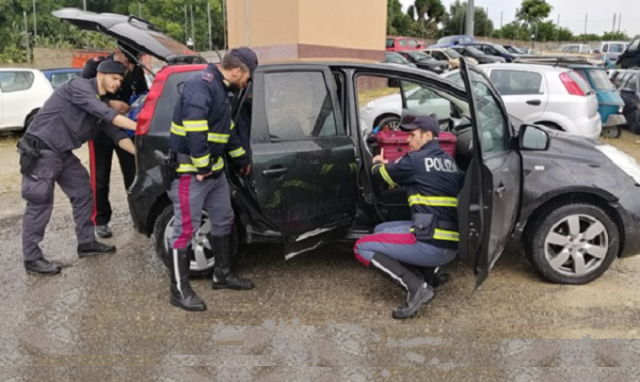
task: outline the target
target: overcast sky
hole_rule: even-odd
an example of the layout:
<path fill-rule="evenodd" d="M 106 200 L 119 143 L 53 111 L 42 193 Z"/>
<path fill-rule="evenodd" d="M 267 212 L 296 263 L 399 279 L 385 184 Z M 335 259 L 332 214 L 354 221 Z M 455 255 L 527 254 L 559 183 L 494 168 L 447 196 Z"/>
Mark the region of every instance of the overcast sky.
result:
<path fill-rule="evenodd" d="M 560 14 L 560 25 L 569 28 L 575 34 L 583 33 L 585 29 L 585 15 L 588 14 L 587 21 L 587 33 L 594 33 L 601 34 L 606 31 L 612 31 L 614 13 L 622 13 L 621 30 L 625 30 L 631 36 L 640 35 L 640 0 L 547 0 L 553 7 L 550 17 L 556 23 Z M 522 0 L 475 0 L 475 6 L 488 8 L 489 16 L 493 21 L 495 28 L 500 28 L 501 12 L 503 13 L 503 25 L 513 21 L 515 17 L 516 8 L 520 6 Z M 415 0 L 400 0 L 406 10 Z M 456 0 L 441 0 L 448 12 L 449 6 Z M 616 20 L 616 31 L 619 23 Z"/>

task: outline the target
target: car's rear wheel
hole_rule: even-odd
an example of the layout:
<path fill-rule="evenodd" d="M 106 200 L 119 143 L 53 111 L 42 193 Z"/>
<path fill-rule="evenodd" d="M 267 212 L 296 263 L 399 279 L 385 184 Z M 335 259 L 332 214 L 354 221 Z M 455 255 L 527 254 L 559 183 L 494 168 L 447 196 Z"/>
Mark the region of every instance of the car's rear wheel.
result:
<path fill-rule="evenodd" d="M 601 135 L 605 138 L 615 139 L 620 137 L 622 133 L 622 128 L 619 126 L 611 126 L 609 127 L 605 127 L 602 129 L 602 133 Z"/>
<path fill-rule="evenodd" d="M 191 249 L 190 276 L 196 278 L 211 277 L 215 262 L 211 246 L 207 237 L 206 233 L 210 231 L 210 224 L 208 221 L 208 215 L 203 210 L 203 215 L 201 227 L 199 227 L 191 241 Z M 169 244 L 173 229 L 174 215 L 173 206 L 169 205 L 163 211 L 157 219 L 153 230 L 155 249 L 157 255 L 168 268 L 171 264 L 171 252 Z"/>
<path fill-rule="evenodd" d="M 545 278 L 555 283 L 568 284 L 586 284 L 600 277 L 610 266 L 617 256 L 620 240 L 618 227 L 610 216 L 600 207 L 592 204 L 563 202 L 551 205 L 540 211 L 530 222 L 524 237 L 524 244 L 525 252 L 529 260 Z"/>

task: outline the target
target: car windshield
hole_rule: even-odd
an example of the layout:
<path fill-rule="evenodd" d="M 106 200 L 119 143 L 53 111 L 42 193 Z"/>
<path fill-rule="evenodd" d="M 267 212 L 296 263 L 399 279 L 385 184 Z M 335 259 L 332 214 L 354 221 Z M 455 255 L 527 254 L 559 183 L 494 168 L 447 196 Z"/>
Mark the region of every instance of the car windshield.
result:
<path fill-rule="evenodd" d="M 437 44 L 451 44 L 455 38 L 455 36 L 448 36 L 442 38 L 437 41 Z"/>
<path fill-rule="evenodd" d="M 408 64 L 409 62 L 403 57 L 400 54 L 392 52 L 387 52 L 385 58 L 385 62 L 389 63 Z"/>
<path fill-rule="evenodd" d="M 517 48 L 513 46 L 506 46 L 505 48 L 508 52 L 518 54 L 523 54 L 525 53 L 521 51 Z"/>
<path fill-rule="evenodd" d="M 495 44 L 493 45 L 489 45 L 499 52 L 503 54 L 509 54 L 509 53 L 504 47 L 500 45 Z"/>
<path fill-rule="evenodd" d="M 594 69 L 596 70 L 590 70 L 589 73 L 593 83 L 593 85 L 596 89 L 603 90 L 610 90 L 615 88 L 608 77 L 604 70 Z"/>
<path fill-rule="evenodd" d="M 425 53 L 420 51 L 410 51 L 406 53 L 411 56 L 414 60 L 419 61 L 424 61 L 433 60 L 433 57 L 428 54 Z"/>
<path fill-rule="evenodd" d="M 469 46 L 465 46 L 464 48 L 470 53 L 474 55 L 483 55 L 485 54 L 481 51 L 473 47 Z"/>
<path fill-rule="evenodd" d="M 461 56 L 459 53 L 452 49 L 449 49 L 444 52 L 452 59 L 460 58 Z"/>

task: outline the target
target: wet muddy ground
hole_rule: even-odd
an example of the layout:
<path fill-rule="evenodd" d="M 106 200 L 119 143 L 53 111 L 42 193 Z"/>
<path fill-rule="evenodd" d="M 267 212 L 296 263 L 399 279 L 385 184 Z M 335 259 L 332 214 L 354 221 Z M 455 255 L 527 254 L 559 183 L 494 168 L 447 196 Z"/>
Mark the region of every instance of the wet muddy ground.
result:
<path fill-rule="evenodd" d="M 285 261 L 277 246 L 250 246 L 237 270 L 257 285 L 252 291 L 213 291 L 208 280 L 193 280 L 193 286 L 209 307 L 205 313 L 188 313 L 168 305 L 169 275 L 154 251 L 151 239 L 133 231 L 118 165 L 114 166 L 112 193 L 114 239 L 104 240 L 117 246 L 117 254 L 78 260 L 70 204 L 60 189 L 56 188 L 55 209 L 42 246 L 48 259 L 65 264 L 62 274 L 54 277 L 27 276 L 22 265 L 20 235 L 24 202 L 20 199 L 15 136 L 0 139 L 0 381 L 382 381 L 441 380 L 492 381 L 639 380 L 640 372 L 635 369 L 640 357 L 640 335 L 640 257 L 616 261 L 606 275 L 586 286 L 553 285 L 543 280 L 527 262 L 518 245 L 512 245 L 499 261 L 482 289 L 471 296 L 474 279 L 470 271 L 458 263 L 450 265 L 451 281 L 439 291 L 435 299 L 412 320 L 396 322 L 389 313 L 404 298 L 401 291 L 354 259 L 350 245 L 335 245 Z M 638 157 L 640 137 L 628 135 L 609 142 Z M 86 146 L 77 152 L 85 165 L 89 165 Z"/>

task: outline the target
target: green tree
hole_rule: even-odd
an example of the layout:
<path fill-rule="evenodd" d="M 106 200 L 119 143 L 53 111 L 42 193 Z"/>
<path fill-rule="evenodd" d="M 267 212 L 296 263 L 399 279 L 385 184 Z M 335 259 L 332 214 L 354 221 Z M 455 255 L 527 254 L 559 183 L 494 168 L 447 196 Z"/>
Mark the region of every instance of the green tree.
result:
<path fill-rule="evenodd" d="M 388 5 L 387 14 L 387 34 L 392 35 L 408 35 L 414 29 L 413 26 L 415 22 L 413 18 L 406 14 L 402 12 L 402 5 L 399 0 L 388 0 L 387 7 Z"/>
<path fill-rule="evenodd" d="M 527 27 L 532 28 L 535 24 L 540 22 L 548 17 L 553 7 L 544 0 L 523 0 L 521 6 L 516 15 L 517 19 L 523 22 Z"/>
<path fill-rule="evenodd" d="M 457 35 L 466 33 L 466 13 L 467 3 L 457 0 L 452 4 L 450 5 L 449 12 L 443 20 L 444 35 Z M 474 35 L 479 36 L 491 36 L 494 28 L 493 23 L 489 18 L 484 8 L 480 7 L 476 7 L 474 11 Z"/>
<path fill-rule="evenodd" d="M 626 31 L 621 31 L 623 32 L 605 32 L 602 37 L 603 42 L 604 41 L 627 41 L 631 40 L 631 37 L 627 35 Z"/>

